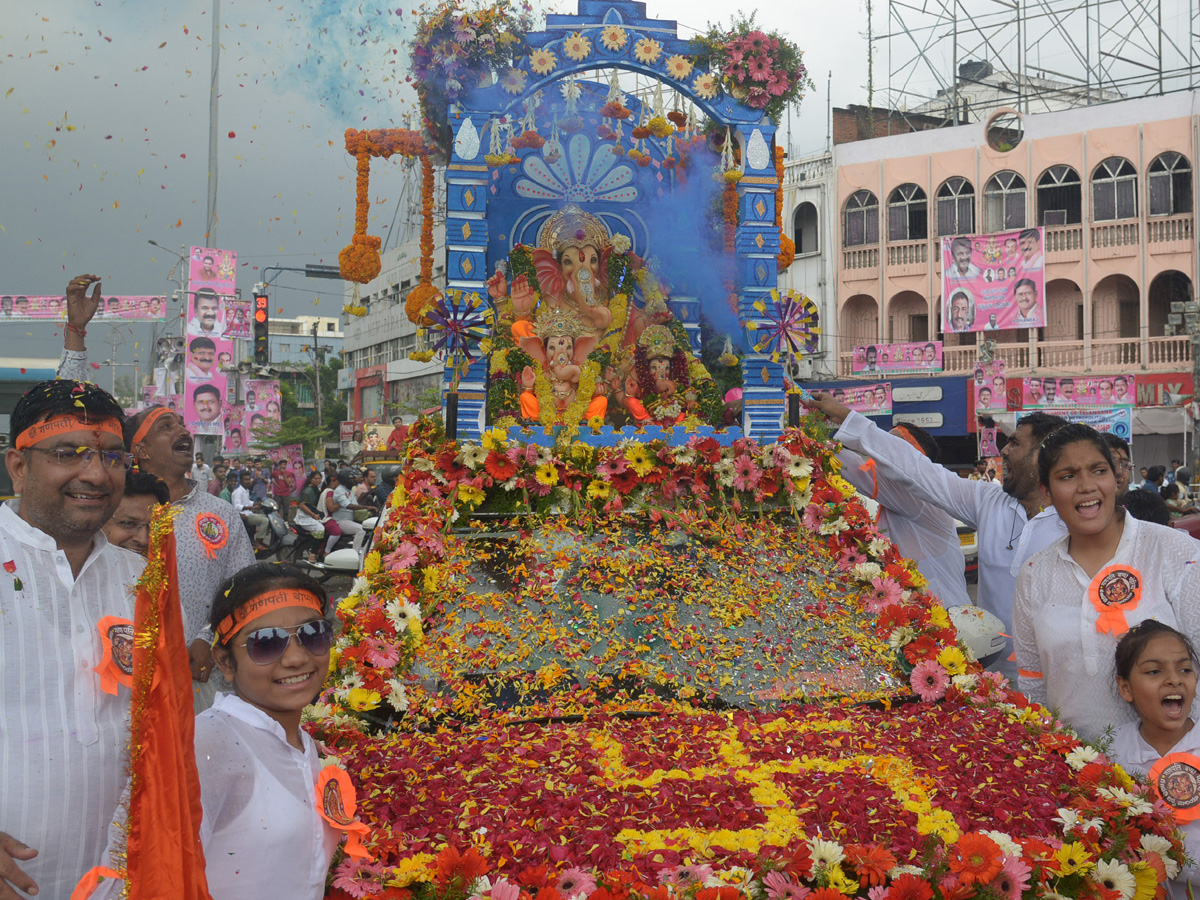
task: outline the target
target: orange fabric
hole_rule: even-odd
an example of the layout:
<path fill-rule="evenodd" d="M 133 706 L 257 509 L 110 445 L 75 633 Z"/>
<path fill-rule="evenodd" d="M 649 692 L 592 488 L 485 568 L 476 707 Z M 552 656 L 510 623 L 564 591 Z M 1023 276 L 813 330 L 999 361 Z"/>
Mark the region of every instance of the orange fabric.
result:
<path fill-rule="evenodd" d="M 511 327 L 511 331 L 515 339 L 519 340 L 533 337 L 534 335 L 532 322 L 528 320 L 516 320 Z"/>
<path fill-rule="evenodd" d="M 1148 774 L 1148 780 L 1153 789 L 1173 811 L 1175 820 L 1182 825 L 1200 819 L 1200 758 L 1193 754 L 1185 752 L 1174 752 L 1163 757 L 1152 766 Z"/>
<path fill-rule="evenodd" d="M 260 595 L 239 607 L 222 621 L 217 628 L 217 635 L 223 643 L 249 622 L 277 609 L 290 608 L 308 609 L 320 614 L 324 613 L 318 598 L 309 592 L 292 588 L 285 588 Z"/>
<path fill-rule="evenodd" d="M 1043 678 L 1043 673 L 1037 671 L 1018 669 L 1018 674 L 1023 677 L 1040 679 Z"/>
<path fill-rule="evenodd" d="M 859 466 L 859 471 L 868 473 L 872 476 L 873 482 L 872 492 L 870 493 L 871 499 L 876 499 L 878 494 L 878 489 L 877 466 L 874 459 L 869 459 Z"/>
<path fill-rule="evenodd" d="M 540 404 L 536 396 L 531 391 L 525 391 L 520 394 L 519 400 L 522 416 L 527 419 L 538 419 L 540 412 Z"/>
<path fill-rule="evenodd" d="M 130 449 L 143 440 L 144 440 L 153 424 L 163 415 L 172 412 L 166 407 L 156 407 L 156 408 L 147 415 L 135 433 L 130 444 Z"/>
<path fill-rule="evenodd" d="M 598 417 L 603 418 L 606 414 L 608 401 L 606 396 L 601 395 L 593 398 L 585 412 L 585 421 Z"/>
<path fill-rule="evenodd" d="M 321 816 L 335 828 L 346 832 L 347 840 L 344 849 L 348 856 L 369 860 L 374 858 L 362 845 L 362 838 L 370 834 L 369 828 L 355 817 L 357 802 L 355 789 L 347 772 L 336 765 L 327 765 L 319 774 L 316 786 L 317 807 Z"/>
<path fill-rule="evenodd" d="M 1123 635 L 1128 629 L 1125 612 L 1136 610 L 1140 604 L 1142 579 L 1137 569 L 1119 564 L 1115 564 L 1102 569 L 1093 579 L 1089 586 L 1088 597 L 1098 615 L 1095 629 L 1100 633 L 1110 632 L 1115 636 Z"/>
<path fill-rule="evenodd" d="M 87 430 L 97 434 L 106 433 L 123 440 L 123 435 L 119 422 L 115 419 L 108 419 L 97 421 L 89 421 L 83 417 L 70 414 L 62 414 L 32 425 L 17 436 L 14 445 L 16 450 L 25 450 L 45 439 L 76 431 Z"/>
<path fill-rule="evenodd" d="M 895 435 L 908 443 L 923 455 L 926 455 L 924 450 L 912 434 L 902 424 L 894 429 Z"/>
<path fill-rule="evenodd" d="M 103 866 L 97 866 L 86 873 L 73 890 L 70 896 L 70 900 L 88 900 L 99 884 L 101 878 L 106 878 L 120 880 L 124 878 L 123 874 Z"/>
<path fill-rule="evenodd" d="M 138 586 L 135 620 L 134 685 L 131 737 L 131 792 L 126 853 L 126 869 L 130 900 L 157 900 L 166 896 L 178 900 L 211 900 L 205 876 L 205 860 L 199 836 L 202 817 L 199 780 L 194 753 L 194 719 L 192 680 L 184 634 L 175 560 L 176 546 L 173 529 L 159 518 L 173 514 L 171 507 L 160 507 L 152 527 L 152 543 L 146 572 Z"/>
<path fill-rule="evenodd" d="M 626 403 L 627 407 L 637 422 L 643 422 L 649 419 L 650 417 L 643 404 L 635 398 L 631 397 L 626 397 Z"/>

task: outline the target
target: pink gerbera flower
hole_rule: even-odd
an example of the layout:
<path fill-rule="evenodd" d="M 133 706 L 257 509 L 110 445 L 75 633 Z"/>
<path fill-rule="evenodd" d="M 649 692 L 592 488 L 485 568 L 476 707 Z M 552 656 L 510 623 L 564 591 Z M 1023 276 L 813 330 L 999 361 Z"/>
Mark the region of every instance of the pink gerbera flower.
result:
<path fill-rule="evenodd" d="M 395 550 L 385 558 L 389 567 L 399 569 L 406 569 L 411 567 L 417 563 L 418 557 L 418 552 L 416 546 L 407 541 L 402 541 Z"/>
<path fill-rule="evenodd" d="M 564 897 L 569 898 L 581 894 L 585 896 L 590 895 L 596 888 L 596 883 L 593 877 L 586 871 L 575 866 L 563 872 L 557 884 L 557 889 Z"/>
<path fill-rule="evenodd" d="M 490 894 L 491 900 L 518 900 L 521 892 L 520 886 L 512 883 L 503 877 L 499 877 L 493 885 Z"/>
<path fill-rule="evenodd" d="M 766 82 L 772 73 L 772 64 L 770 58 L 764 55 L 760 55 L 751 58 L 748 62 L 748 68 L 750 76 L 755 82 Z"/>
<path fill-rule="evenodd" d="M 365 642 L 366 649 L 364 655 L 368 662 L 377 667 L 384 668 L 392 668 L 399 662 L 399 649 L 395 644 L 373 637 L 366 637 Z"/>
<path fill-rule="evenodd" d="M 901 586 L 895 580 L 885 577 L 876 577 L 871 580 L 871 588 L 864 596 L 864 605 L 869 612 L 879 612 L 890 604 L 900 600 L 902 592 Z"/>
<path fill-rule="evenodd" d="M 597 466 L 597 472 L 603 478 L 608 478 L 623 473 L 626 469 L 626 462 L 623 456 L 615 456 L 604 460 Z"/>
<path fill-rule="evenodd" d="M 838 563 L 839 568 L 845 571 L 850 571 L 856 566 L 868 561 L 868 557 L 856 548 L 852 547 L 844 552 L 839 558 Z"/>
<path fill-rule="evenodd" d="M 801 886 L 798 882 L 779 871 L 774 871 L 767 874 L 764 880 L 768 900 L 802 900 L 811 893 L 811 889 Z"/>
<path fill-rule="evenodd" d="M 943 697 L 949 684 L 949 676 L 943 667 L 934 660 L 926 660 L 917 664 L 914 668 L 910 678 L 910 683 L 914 691 L 923 700 L 927 702 L 933 702 Z"/>
<path fill-rule="evenodd" d="M 1019 857 L 1014 857 L 1006 855 L 1003 861 L 1003 867 L 999 875 L 998 874 L 989 886 L 1007 900 L 1020 900 L 1024 891 L 1029 888 L 1031 871 L 1030 867 Z"/>
<path fill-rule="evenodd" d="M 808 504 L 802 517 L 802 522 L 805 527 L 810 530 L 818 530 L 824 522 L 824 509 L 816 504 Z"/>
<path fill-rule="evenodd" d="M 739 490 L 748 490 L 757 485 L 761 477 L 761 470 L 747 453 L 737 457 L 734 461 L 734 487 Z"/>
<path fill-rule="evenodd" d="M 334 872 L 333 887 L 344 891 L 354 898 L 365 898 L 377 892 L 380 886 L 380 876 L 384 870 L 382 866 L 376 863 L 358 861 L 353 857 L 347 856 Z"/>

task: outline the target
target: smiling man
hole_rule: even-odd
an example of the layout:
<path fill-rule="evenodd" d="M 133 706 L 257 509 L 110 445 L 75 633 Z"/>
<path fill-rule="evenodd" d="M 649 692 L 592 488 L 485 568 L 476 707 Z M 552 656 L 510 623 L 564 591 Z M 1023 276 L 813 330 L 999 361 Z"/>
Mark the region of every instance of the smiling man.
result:
<path fill-rule="evenodd" d="M 138 413 L 124 424 L 125 447 L 136 459 L 140 469 L 161 479 L 167 486 L 172 504 L 182 508 L 175 521 L 177 578 L 188 625 L 189 656 L 200 709 L 209 707 L 215 687 L 207 682 L 212 671 L 211 640 L 205 626 L 217 587 L 225 579 L 254 561 L 251 544 L 239 517 L 230 504 L 202 490 L 189 476 L 194 462 L 194 441 L 181 416 L 165 406 L 156 406 Z M 64 330 L 64 353 L 59 369 L 59 377 L 77 377 L 90 371 L 83 339 L 99 300 L 99 282 L 96 276 L 86 275 L 73 279 L 68 289 L 68 326 Z M 88 296 L 87 287 L 95 282 L 93 294 Z M 218 400 L 214 420 L 219 412 L 219 391 Z"/>
<path fill-rule="evenodd" d="M 109 692 L 97 671 L 106 660 L 120 665 L 116 649 L 122 621 L 132 627 L 134 604 L 132 589 L 144 565 L 142 558 L 109 542 L 100 530 L 118 506 L 124 488 L 126 452 L 122 437 L 123 411 L 113 398 L 95 385 L 58 379 L 33 386 L 13 408 L 5 464 L 18 496 L 0 509 L 0 641 L 0 896 L 24 896 L 36 882 L 39 898 L 66 898 L 81 875 L 100 862 L 123 784 L 130 688 L 114 682 Z"/>

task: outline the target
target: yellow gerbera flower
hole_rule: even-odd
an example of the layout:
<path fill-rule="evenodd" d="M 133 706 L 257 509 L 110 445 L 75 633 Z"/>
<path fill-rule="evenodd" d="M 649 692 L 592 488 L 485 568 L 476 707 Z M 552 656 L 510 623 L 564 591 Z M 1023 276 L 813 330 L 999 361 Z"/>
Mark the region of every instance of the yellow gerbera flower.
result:
<path fill-rule="evenodd" d="M 594 480 L 589 483 L 587 490 L 587 495 L 590 500 L 607 500 L 611 495 L 612 491 L 612 487 L 609 483 L 599 480 Z"/>
<path fill-rule="evenodd" d="M 484 448 L 490 450 L 498 450 L 502 449 L 507 437 L 507 430 L 503 428 L 493 427 L 485 432 L 482 437 L 481 443 Z"/>
<path fill-rule="evenodd" d="M 352 709 L 359 711 L 367 711 L 372 710 L 378 707 L 382 699 L 380 693 L 376 691 L 372 691 L 362 688 L 354 688 L 349 691 L 348 698 L 348 702 Z"/>
<path fill-rule="evenodd" d="M 942 649 L 939 653 L 937 659 L 938 663 L 942 665 L 951 676 L 965 674 L 966 668 L 966 657 L 959 648 L 953 646 L 949 646 Z"/>
<path fill-rule="evenodd" d="M 483 502 L 486 496 L 483 490 L 473 485 L 465 484 L 458 484 L 458 497 L 460 501 L 472 507 L 477 506 Z"/>
<path fill-rule="evenodd" d="M 1094 866 L 1089 853 L 1083 844 L 1079 842 L 1071 842 L 1064 845 L 1057 850 L 1054 855 L 1060 866 L 1060 874 L 1064 876 L 1087 871 Z"/>
<path fill-rule="evenodd" d="M 558 483 L 559 479 L 557 468 L 552 463 L 543 463 L 537 467 L 535 474 L 537 481 L 542 484 L 548 486 L 552 486 Z"/>

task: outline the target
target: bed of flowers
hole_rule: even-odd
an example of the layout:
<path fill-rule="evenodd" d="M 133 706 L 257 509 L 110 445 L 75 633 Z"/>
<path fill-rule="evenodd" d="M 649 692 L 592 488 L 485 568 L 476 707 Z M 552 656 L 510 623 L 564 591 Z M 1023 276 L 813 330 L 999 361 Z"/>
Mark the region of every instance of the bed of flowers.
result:
<path fill-rule="evenodd" d="M 562 434 L 556 447 L 534 447 L 519 431 L 489 430 L 478 444 L 447 442 L 430 423 L 417 426 L 375 549 L 339 612 L 343 627 L 327 692 L 310 726 L 355 778 L 373 860 L 337 859 L 328 896 L 476 900 L 827 900 L 855 896 L 878 900 L 1154 899 L 1183 858 L 1174 826 L 1141 786 L 973 661 L 913 565 L 899 557 L 839 473 L 835 445 L 814 422 L 767 445 L 695 435 L 680 446 L 633 442 L 602 449 Z"/>

